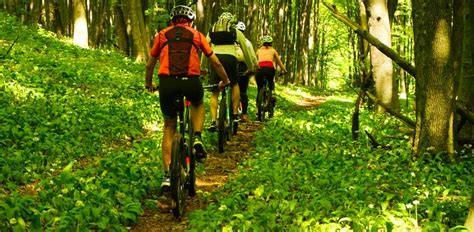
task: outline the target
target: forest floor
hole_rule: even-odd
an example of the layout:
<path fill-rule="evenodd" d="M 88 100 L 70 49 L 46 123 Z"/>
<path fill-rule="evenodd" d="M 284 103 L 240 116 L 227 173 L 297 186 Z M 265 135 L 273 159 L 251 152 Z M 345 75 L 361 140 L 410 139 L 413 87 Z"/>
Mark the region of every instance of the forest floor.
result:
<path fill-rule="evenodd" d="M 217 190 L 226 183 L 229 179 L 238 174 L 238 166 L 251 154 L 254 149 L 253 142 L 255 136 L 255 132 L 263 128 L 263 124 L 256 121 L 248 121 L 250 122 L 240 124 L 238 134 L 232 137 L 231 141 L 227 142 L 224 153 L 220 154 L 216 152 L 209 152 L 208 157 L 203 165 L 205 170 L 202 174 L 198 174 L 196 182 L 198 192 L 196 196 L 188 199 L 185 211 L 185 215 L 180 218 L 175 218 L 172 212 L 170 198 L 166 194 L 159 197 L 157 209 L 152 209 L 145 207 L 145 211 L 135 226 L 130 228 L 130 231 L 139 232 L 172 231 L 186 231 L 188 224 L 188 216 L 192 211 L 204 208 L 217 200 L 202 196 L 207 195 Z M 325 101 L 325 97 L 304 97 L 295 103 L 295 110 L 305 110 L 316 107 Z M 207 145 L 212 147 L 212 144 Z"/>

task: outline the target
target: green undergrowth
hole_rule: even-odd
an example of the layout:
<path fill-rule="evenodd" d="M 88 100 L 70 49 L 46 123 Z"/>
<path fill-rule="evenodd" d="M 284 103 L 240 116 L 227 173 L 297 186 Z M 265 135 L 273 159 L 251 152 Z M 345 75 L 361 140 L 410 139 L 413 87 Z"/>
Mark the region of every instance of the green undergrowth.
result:
<path fill-rule="evenodd" d="M 190 226 L 193 231 L 342 231 L 414 231 L 418 229 L 426 231 L 444 231 L 461 229 L 467 214 L 470 194 L 474 183 L 472 167 L 474 160 L 469 147 L 461 156 L 459 162 L 452 164 L 443 163 L 441 157 L 433 155 L 430 159 L 415 160 L 410 150 L 409 137 L 396 129 L 405 125 L 385 116 L 375 116 L 369 110 L 362 110 L 360 118 L 361 131 L 366 130 L 374 134 L 380 143 L 391 146 L 389 150 L 372 147 L 365 134 L 361 134 L 359 141 L 353 143 L 351 133 L 351 121 L 354 99 L 345 97 L 331 97 L 321 106 L 308 110 L 294 110 L 296 101 L 300 97 L 295 92 L 305 93 L 304 89 L 276 88 L 280 93 L 278 99 L 278 110 L 274 118 L 265 123 L 265 129 L 258 132 L 255 142 L 256 149 L 251 158 L 242 166 L 238 176 L 228 183 L 218 192 L 212 195 L 217 202 L 202 210 L 193 212 L 190 218 Z"/>
<path fill-rule="evenodd" d="M 137 222 L 138 217 L 143 211 L 141 199 L 159 186 L 161 178 L 161 168 L 159 140 L 161 135 L 149 132 L 145 128 L 161 128 L 153 126 L 162 122 L 157 96 L 144 92 L 144 65 L 135 63 L 121 54 L 109 51 L 81 49 L 65 41 L 58 40 L 55 35 L 41 29 L 22 26 L 11 17 L 0 12 L 0 227 L 0 231 L 46 231 L 55 230 L 76 231 L 99 230 L 126 230 L 126 225 Z"/>

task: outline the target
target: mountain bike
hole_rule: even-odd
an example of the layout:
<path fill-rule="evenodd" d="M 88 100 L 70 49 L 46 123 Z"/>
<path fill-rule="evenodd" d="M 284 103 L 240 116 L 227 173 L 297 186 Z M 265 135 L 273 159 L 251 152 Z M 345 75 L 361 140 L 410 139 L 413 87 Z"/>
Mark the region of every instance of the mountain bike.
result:
<path fill-rule="evenodd" d="M 217 128 L 218 136 L 218 147 L 219 153 L 224 153 L 224 146 L 226 142 L 230 140 L 231 135 L 237 131 L 237 128 L 232 125 L 233 110 L 232 105 L 232 93 L 231 95 L 232 90 L 229 84 L 223 90 L 221 94 L 221 98 L 219 104 Z"/>
<path fill-rule="evenodd" d="M 186 196 L 188 195 L 192 197 L 196 195 L 196 173 L 195 175 L 196 160 L 193 148 L 194 137 L 193 128 L 190 111 L 191 111 L 191 102 L 187 100 L 184 96 L 179 96 L 176 100 L 176 107 L 178 115 L 178 127 L 173 137 L 171 154 L 170 175 L 170 184 L 172 200 L 172 210 L 175 217 L 178 217 L 184 214 L 184 209 Z M 209 86 L 203 86 L 204 89 L 212 89 L 218 85 L 211 85 Z"/>
<path fill-rule="evenodd" d="M 273 96 L 273 92 L 270 86 L 268 78 L 264 77 L 263 87 L 262 87 L 258 93 L 257 102 L 257 112 L 258 120 L 262 122 L 265 120 L 267 114 L 269 118 L 273 117 L 274 111 L 274 107 L 275 105 L 273 99 L 272 101 Z"/>

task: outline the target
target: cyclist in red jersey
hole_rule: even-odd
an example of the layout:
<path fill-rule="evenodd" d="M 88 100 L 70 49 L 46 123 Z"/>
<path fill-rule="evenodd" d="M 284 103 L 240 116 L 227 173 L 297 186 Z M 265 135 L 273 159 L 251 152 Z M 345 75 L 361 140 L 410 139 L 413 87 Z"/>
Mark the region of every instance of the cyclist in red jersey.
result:
<path fill-rule="evenodd" d="M 158 59 L 160 62 L 158 73 L 159 79 L 159 91 L 161 111 L 164 117 L 164 124 L 162 144 L 162 153 L 164 173 L 165 173 L 161 186 L 163 188 L 171 186 L 168 172 L 171 159 L 171 149 L 173 136 L 176 130 L 177 122 L 177 111 L 175 107 L 175 101 L 178 96 L 182 94 L 191 102 L 191 118 L 195 140 L 193 147 L 196 152 L 196 157 L 198 161 L 202 161 L 207 156 L 201 137 L 201 133 L 205 116 L 205 112 L 203 102 L 204 91 L 200 79 L 200 61 L 198 53 L 199 48 L 204 55 L 210 58 L 211 64 L 216 71 L 220 79 L 219 86 L 221 90 L 230 83 L 223 66 L 217 58 L 203 34 L 191 27 L 192 23 L 195 18 L 195 13 L 189 6 L 179 5 L 171 10 L 170 17 L 172 21 L 172 25 L 159 32 L 155 37 L 154 44 L 150 51 L 150 58 L 147 63 L 146 68 L 146 89 L 152 90 L 153 71 Z"/>
<path fill-rule="evenodd" d="M 259 67 L 255 78 L 258 86 L 258 92 L 263 87 L 264 79 L 262 78 L 267 78 L 270 86 L 273 91 L 275 87 L 274 83 L 275 69 L 275 61 L 285 74 L 287 72 L 286 68 L 282 62 L 278 53 L 272 46 L 273 38 L 267 35 L 262 38 L 263 45 L 257 50 L 256 54 L 258 62 Z M 261 118 L 259 116 L 260 112 L 257 112 L 257 118 Z"/>

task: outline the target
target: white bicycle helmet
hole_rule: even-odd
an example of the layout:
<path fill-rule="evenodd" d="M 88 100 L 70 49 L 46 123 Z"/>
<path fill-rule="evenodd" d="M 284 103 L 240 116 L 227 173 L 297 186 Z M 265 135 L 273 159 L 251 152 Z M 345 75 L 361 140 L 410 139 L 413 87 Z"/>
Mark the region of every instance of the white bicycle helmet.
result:
<path fill-rule="evenodd" d="M 170 18 L 172 19 L 177 16 L 182 16 L 186 17 L 190 20 L 192 21 L 193 20 L 196 18 L 195 12 L 189 7 L 184 5 L 178 5 L 171 10 L 170 14 Z"/>
<path fill-rule="evenodd" d="M 263 43 L 272 43 L 273 42 L 273 38 L 271 36 L 267 35 L 265 35 L 264 37 L 263 35 L 262 42 Z"/>
<path fill-rule="evenodd" d="M 246 29 L 246 28 L 245 24 L 241 21 L 239 21 L 236 25 L 235 27 L 237 27 L 235 28 L 241 31 L 245 31 Z"/>

